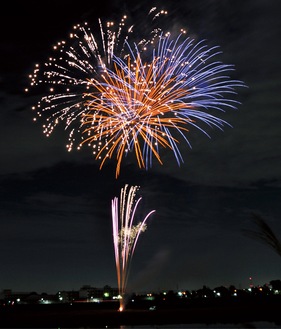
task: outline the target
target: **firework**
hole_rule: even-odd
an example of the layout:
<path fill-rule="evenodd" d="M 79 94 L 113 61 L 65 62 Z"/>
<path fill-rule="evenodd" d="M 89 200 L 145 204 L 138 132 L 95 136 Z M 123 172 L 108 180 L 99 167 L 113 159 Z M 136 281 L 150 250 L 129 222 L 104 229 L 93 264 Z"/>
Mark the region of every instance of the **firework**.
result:
<path fill-rule="evenodd" d="M 244 234 L 250 237 L 258 240 L 266 244 L 272 249 L 280 256 L 281 256 L 281 240 L 276 236 L 274 232 L 264 219 L 259 215 L 254 213 L 253 212 L 251 216 L 253 221 L 257 227 L 258 230 L 248 229 L 244 229 L 242 230 Z"/>
<path fill-rule="evenodd" d="M 151 168 L 154 159 L 163 164 L 163 150 L 171 150 L 179 166 L 184 161 L 179 147 L 182 141 L 191 147 L 188 136 L 189 128 L 194 127 L 210 137 L 207 130 L 211 127 L 220 129 L 230 124 L 216 115 L 228 109 L 236 109 L 239 103 L 234 98 L 236 88 L 244 86 L 243 82 L 231 79 L 230 75 L 235 66 L 222 63 L 216 58 L 220 53 L 218 47 L 209 47 L 202 41 L 197 42 L 187 37 L 184 30 L 174 35 L 157 28 L 152 29 L 148 36 L 137 42 L 135 36 L 131 37 L 133 26 L 126 28 L 125 15 L 116 31 L 111 29 L 113 25 L 108 24 L 105 31 L 100 20 L 100 40 L 94 37 L 91 31 L 83 26 L 76 28 L 83 35 L 72 33 L 74 40 L 67 48 L 64 42 L 59 44 L 59 57 L 51 58 L 44 71 L 44 79 L 40 80 L 37 76 L 37 69 L 32 78 L 32 85 L 44 83 L 51 84 L 50 94 L 42 97 L 36 108 L 39 118 L 44 112 L 50 113 L 43 131 L 48 137 L 59 122 L 64 121 L 70 132 L 67 147 L 70 152 L 76 143 L 77 150 L 86 144 L 91 147 L 95 158 L 100 162 L 100 169 L 108 159 L 116 161 L 116 179 L 120 173 L 121 163 L 128 154 L 134 154 L 139 168 Z M 155 17 L 165 12 L 159 12 Z"/>
<path fill-rule="evenodd" d="M 119 310 L 122 311 L 125 306 L 125 300 L 126 290 L 131 262 L 140 234 L 145 231 L 147 227 L 146 222 L 149 217 L 155 210 L 150 211 L 143 220 L 135 224 L 136 211 L 141 200 L 141 196 L 136 200 L 136 194 L 139 187 L 135 186 L 130 187 L 126 184 L 125 187 L 121 189 L 120 198 L 115 197 L 112 201 L 112 215 L 113 237 L 118 284 L 120 299 L 120 306 Z"/>

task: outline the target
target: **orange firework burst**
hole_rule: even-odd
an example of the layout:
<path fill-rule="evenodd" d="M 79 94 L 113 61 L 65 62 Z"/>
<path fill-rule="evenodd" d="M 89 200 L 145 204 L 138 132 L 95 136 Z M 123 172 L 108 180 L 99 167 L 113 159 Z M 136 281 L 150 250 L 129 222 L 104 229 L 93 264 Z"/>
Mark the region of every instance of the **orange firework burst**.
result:
<path fill-rule="evenodd" d="M 168 78 L 171 74 L 172 66 L 162 73 L 161 65 L 164 70 L 165 62 L 159 64 L 159 58 L 154 58 L 151 64 L 143 65 L 139 54 L 135 62 L 131 64 L 131 59 L 129 56 L 127 66 L 132 67 L 134 74 L 128 74 L 115 63 L 114 74 L 110 74 L 105 70 L 102 83 L 97 81 L 91 82 L 100 93 L 88 94 L 92 98 L 87 104 L 90 111 L 85 115 L 83 124 L 89 126 L 84 132 L 91 134 L 84 142 L 93 143 L 96 145 L 96 141 L 101 140 L 106 140 L 104 144 L 96 153 L 97 158 L 102 158 L 100 167 L 102 167 L 107 158 L 112 158 L 115 151 L 117 159 L 116 177 L 119 175 L 121 162 L 125 154 L 133 148 L 140 168 L 146 168 L 146 160 L 142 151 L 142 146 L 145 144 L 151 151 L 160 163 L 162 164 L 161 158 L 159 152 L 158 145 L 172 149 L 174 142 L 178 143 L 178 140 L 165 132 L 165 128 L 167 129 L 176 127 L 183 131 L 189 131 L 186 127 L 187 122 L 176 115 L 178 111 L 186 109 L 187 104 L 176 101 L 186 95 L 186 89 L 174 88 L 175 78 Z M 158 67 L 156 74 L 154 69 Z M 101 102 L 100 94 L 102 98 Z"/>

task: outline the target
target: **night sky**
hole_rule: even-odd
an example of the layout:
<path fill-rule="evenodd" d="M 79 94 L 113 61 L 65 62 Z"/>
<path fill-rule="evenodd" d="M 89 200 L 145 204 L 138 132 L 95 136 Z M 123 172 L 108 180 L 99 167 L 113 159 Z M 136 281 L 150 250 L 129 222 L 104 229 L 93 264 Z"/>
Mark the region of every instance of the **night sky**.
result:
<path fill-rule="evenodd" d="M 1 32 L 0 91 L 1 112 L 0 147 L 1 152 L 0 171 L 0 257 L 1 261 L 0 290 L 9 288 L 18 291 L 56 292 L 60 290 L 76 290 L 86 284 L 96 287 L 117 286 L 111 223 L 111 201 L 125 184 L 139 185 L 141 197 L 140 215 L 156 210 L 148 222 L 148 229 L 140 238 L 133 258 L 128 287 L 135 291 L 174 289 L 198 289 L 205 285 L 211 288 L 234 285 L 238 288 L 249 287 L 249 276 L 257 286 L 281 278 L 281 260 L 279 255 L 267 245 L 244 235 L 243 229 L 257 229 L 251 218 L 252 213 L 259 214 L 281 240 L 281 70 L 280 51 L 281 23 L 281 2 L 277 0 L 188 0 L 155 2 L 113 1 L 103 1 L 103 7 L 96 7 L 92 1 L 81 1 L 69 5 L 69 1 L 47 1 L 45 5 L 38 1 L 10 2 L 0 15 Z M 44 62 L 54 43 L 66 37 L 74 24 L 81 22 L 95 20 L 99 17 L 111 18 L 128 9 L 135 14 L 146 12 L 154 5 L 169 10 L 171 27 L 183 25 L 192 36 L 220 46 L 224 62 L 235 65 L 235 78 L 244 81 L 248 88 L 239 88 L 237 98 L 241 103 L 236 110 L 228 110 L 222 117 L 232 125 L 222 131 L 209 128 L 210 139 L 203 134 L 195 131 L 189 134 L 192 149 L 183 144 L 181 149 L 185 162 L 179 168 L 172 154 L 165 153 L 163 166 L 156 164 L 148 171 L 140 169 L 130 158 L 122 164 L 120 177 L 115 178 L 115 162 L 109 162 L 101 170 L 89 150 L 67 152 L 66 145 L 67 136 L 63 126 L 59 126 L 49 139 L 44 135 L 40 123 L 34 123 L 31 108 L 37 98 L 25 93 L 24 89 L 29 86 L 28 74 L 32 72 L 34 64 Z"/>

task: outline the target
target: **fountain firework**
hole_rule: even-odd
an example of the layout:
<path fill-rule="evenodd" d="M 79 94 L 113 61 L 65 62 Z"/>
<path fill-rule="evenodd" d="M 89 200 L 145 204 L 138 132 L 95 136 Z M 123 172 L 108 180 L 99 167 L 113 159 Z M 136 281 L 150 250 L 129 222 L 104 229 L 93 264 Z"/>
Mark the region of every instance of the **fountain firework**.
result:
<path fill-rule="evenodd" d="M 136 211 L 142 198 L 140 197 L 136 200 L 136 194 L 139 188 L 138 186 L 134 186 L 130 187 L 126 184 L 124 188 L 121 189 L 120 198 L 116 197 L 112 200 L 112 216 L 113 238 L 118 285 L 120 301 L 120 311 L 124 310 L 126 302 L 126 290 L 131 262 L 140 234 L 146 230 L 147 226 L 146 221 L 155 211 L 155 210 L 150 211 L 145 217 L 144 219 L 135 224 L 136 220 Z"/>

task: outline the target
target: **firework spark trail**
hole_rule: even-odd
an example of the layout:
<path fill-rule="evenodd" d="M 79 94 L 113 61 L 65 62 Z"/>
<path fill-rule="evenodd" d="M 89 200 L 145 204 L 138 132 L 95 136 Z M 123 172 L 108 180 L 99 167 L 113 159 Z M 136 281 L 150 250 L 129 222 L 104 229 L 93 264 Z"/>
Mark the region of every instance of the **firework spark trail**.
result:
<path fill-rule="evenodd" d="M 95 38 L 87 24 L 74 26 L 73 31 L 70 35 L 70 42 L 63 41 L 54 46 L 54 50 L 59 53 L 55 56 L 49 58 L 49 62 L 45 63 L 43 70 L 40 70 L 39 65 L 36 65 L 33 75 L 30 76 L 31 80 L 31 86 L 36 86 L 44 84 L 52 86 L 49 90 L 49 94 L 41 98 L 36 107 L 34 105 L 33 110 L 37 110 L 37 116 L 40 118 L 45 111 L 48 116 L 46 125 L 43 126 L 43 131 L 48 137 L 61 121 L 65 121 L 66 129 L 73 124 L 77 125 L 71 131 L 69 135 L 69 143 L 66 147 L 71 150 L 75 141 L 71 136 L 76 128 L 80 133 L 80 124 L 83 120 L 83 116 L 87 110 L 85 106 L 85 93 L 89 88 L 89 79 L 98 78 L 101 68 L 107 66 L 111 65 L 113 53 L 122 52 L 122 50 L 118 49 L 119 44 L 115 34 L 121 35 L 120 29 L 126 17 L 123 17 L 121 21 L 117 32 L 113 30 L 114 28 L 111 22 L 107 22 L 107 29 L 104 33 L 104 28 L 100 20 L 100 36 L 101 40 Z"/>
<path fill-rule="evenodd" d="M 117 279 L 119 291 L 119 295 L 121 296 L 120 303 L 120 311 L 124 310 L 125 304 L 124 296 L 125 297 L 130 267 L 132 259 L 140 234 L 145 231 L 147 227 L 146 222 L 149 217 L 156 211 L 154 210 L 149 212 L 142 221 L 135 225 L 134 222 L 137 209 L 142 197 L 136 199 L 136 194 L 139 187 L 135 186 L 130 187 L 126 184 L 124 188 L 121 189 L 120 200 L 116 197 L 112 200 L 112 216 L 113 238 L 117 275 Z"/>
<path fill-rule="evenodd" d="M 145 37 L 138 41 L 133 33 L 133 26 L 125 24 L 128 18 L 124 15 L 116 29 L 113 22 L 108 22 L 105 28 L 99 19 L 100 37 L 95 37 L 87 25 L 77 25 L 71 35 L 72 43 L 61 42 L 56 46 L 59 56 L 51 58 L 42 72 L 37 66 L 31 78 L 33 87 L 43 84 L 51 85 L 49 93 L 41 98 L 36 107 L 38 117 L 42 117 L 45 112 L 48 116 L 43 131 L 48 137 L 61 121 L 65 121 L 65 128 L 70 130 L 67 148 L 70 152 L 75 145 L 79 149 L 84 145 L 91 147 L 95 159 L 100 161 L 100 170 L 108 159 L 116 160 L 116 178 L 120 175 L 122 161 L 131 152 L 135 157 L 139 168 L 151 168 L 154 158 L 162 165 L 164 149 L 171 150 L 179 166 L 184 162 L 180 148 L 181 141 L 192 147 L 188 138 L 189 127 L 194 127 L 209 137 L 208 129 L 217 128 L 222 130 L 224 126 L 230 124 L 216 115 L 228 109 L 236 109 L 239 103 L 234 98 L 236 88 L 245 86 L 243 82 L 231 79 L 230 74 L 234 69 L 233 65 L 224 64 L 216 59 L 220 52 L 217 47 L 209 48 L 204 41 L 196 42 L 185 35 L 185 31 L 172 35 L 156 27 Z M 156 12 L 153 7 L 153 20 L 168 12 Z"/>

